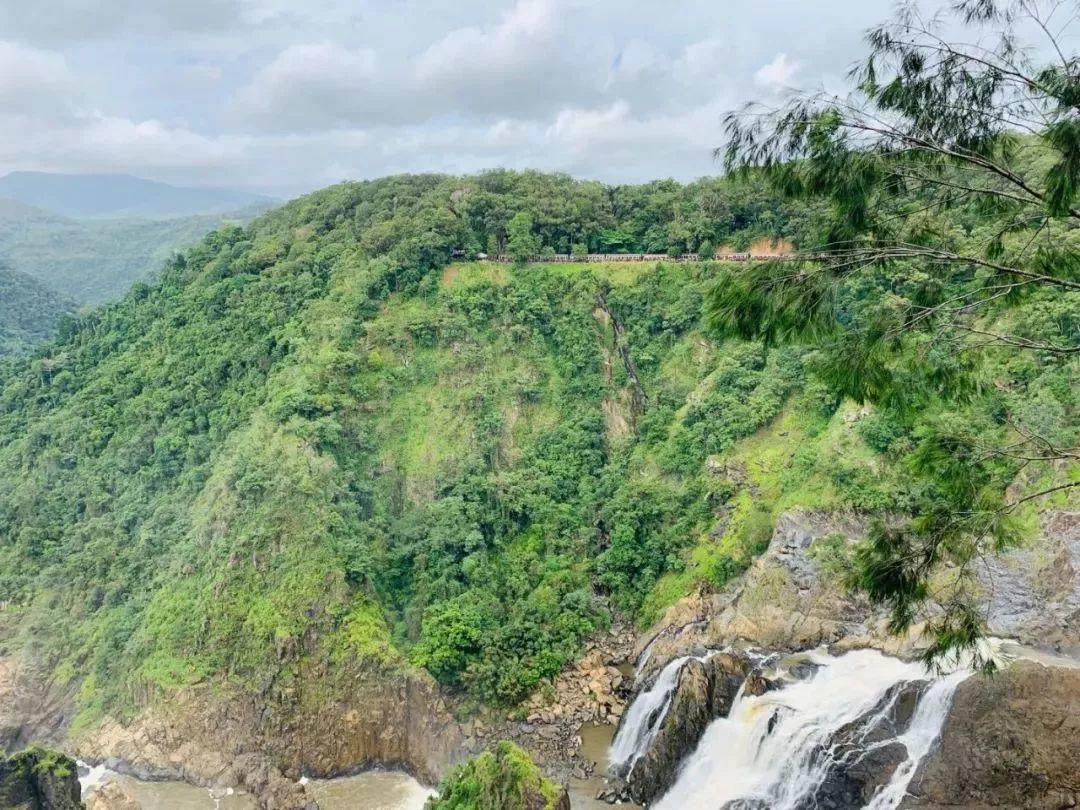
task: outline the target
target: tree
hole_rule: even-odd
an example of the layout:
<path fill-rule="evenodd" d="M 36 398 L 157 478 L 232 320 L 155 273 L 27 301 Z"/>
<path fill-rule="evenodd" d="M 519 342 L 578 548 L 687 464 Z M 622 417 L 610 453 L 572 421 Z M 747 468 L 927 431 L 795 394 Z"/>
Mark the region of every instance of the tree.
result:
<path fill-rule="evenodd" d="M 519 212 L 511 218 L 507 226 L 508 239 L 507 248 L 509 255 L 517 262 L 525 262 L 535 257 L 540 252 L 540 241 L 534 232 L 534 225 L 532 216 L 525 212 Z"/>
<path fill-rule="evenodd" d="M 915 621 L 928 600 L 937 601 L 929 658 L 975 646 L 983 625 L 970 584 L 972 562 L 1017 540 L 1022 505 L 1077 487 L 1075 377 L 1080 345 L 1080 60 L 1067 49 L 1076 17 L 1073 4 L 1035 0 L 960 0 L 943 17 L 926 20 L 914 4 L 903 5 L 892 20 L 868 32 L 869 55 L 853 74 L 850 96 L 799 95 L 778 110 L 746 109 L 727 117 L 727 145 L 717 150 L 733 173 L 765 178 L 790 197 L 828 201 L 816 244 L 804 246 L 803 260 L 745 266 L 716 288 L 709 305 L 712 322 L 723 331 L 775 341 L 808 341 L 820 349 L 818 372 L 838 394 L 874 404 L 911 438 L 904 460 L 921 482 L 920 504 L 905 526 L 879 526 L 861 552 L 854 583 L 891 609 L 893 628 L 903 631 Z M 1012 372 L 1022 364 L 1061 388 L 1052 431 L 1023 416 L 1034 378 Z M 1008 494 L 1019 473 L 1042 470 L 1023 492 Z M 1026 49 L 1019 32 L 1038 32 L 1041 41 Z M 931 579 L 949 570 L 949 587 L 931 588 Z"/>

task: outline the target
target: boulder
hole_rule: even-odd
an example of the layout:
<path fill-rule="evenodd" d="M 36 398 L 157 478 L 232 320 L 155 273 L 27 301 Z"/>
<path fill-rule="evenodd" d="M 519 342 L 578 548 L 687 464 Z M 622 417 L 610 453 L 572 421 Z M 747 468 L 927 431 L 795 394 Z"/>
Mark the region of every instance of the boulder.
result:
<path fill-rule="evenodd" d="M 972 676 L 958 687 L 938 745 L 917 770 L 907 791 L 912 795 L 901 807 L 937 810 L 963 808 L 1022 807 L 1037 810 L 1056 810 L 1080 805 L 1080 668 L 1048 667 L 1032 662 L 1017 662 L 995 676 Z"/>
<path fill-rule="evenodd" d="M 879 788 L 887 784 L 898 767 L 907 759 L 908 750 L 898 739 L 907 729 L 928 683 L 923 681 L 899 683 L 887 692 L 879 703 L 857 720 L 839 729 L 830 741 L 827 752 L 822 752 L 832 764 L 822 782 L 806 802 L 808 807 L 823 809 L 865 807 Z"/>
<path fill-rule="evenodd" d="M 86 810 L 140 810 L 140 804 L 117 782 L 109 782 L 91 792 L 86 801 Z"/>
<path fill-rule="evenodd" d="M 0 808 L 7 810 L 82 810 L 76 763 L 64 755 L 38 748 L 32 748 L 7 758 L 0 758 Z"/>

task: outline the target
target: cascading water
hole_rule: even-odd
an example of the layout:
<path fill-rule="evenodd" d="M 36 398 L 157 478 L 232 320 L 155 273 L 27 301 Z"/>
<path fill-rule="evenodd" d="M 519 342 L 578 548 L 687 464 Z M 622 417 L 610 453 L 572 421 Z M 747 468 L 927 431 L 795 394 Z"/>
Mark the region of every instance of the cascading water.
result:
<path fill-rule="evenodd" d="M 837 732 L 861 721 L 866 730 L 879 725 L 901 685 L 926 679 L 923 665 L 905 662 L 868 649 L 834 657 L 818 651 L 808 657 L 818 668 L 809 678 L 757 696 L 739 693 L 728 716 L 711 722 L 694 753 L 684 763 L 674 785 L 654 806 L 660 810 L 686 810 L 690 808 L 720 808 L 736 798 L 772 810 L 794 810 L 820 787 L 839 760 L 866 753 L 834 750 Z M 887 740 L 868 744 L 868 749 L 899 741 L 905 746 L 908 755 L 866 807 L 876 810 L 894 810 L 902 799 L 916 767 L 938 737 L 956 686 L 969 674 L 965 670 L 935 681 L 922 695 L 906 731 Z M 645 746 L 632 747 L 628 738 L 624 750 L 639 756 L 651 741 L 645 733 L 634 738 Z M 647 715 L 656 709 L 657 698 L 653 696 L 639 714 Z"/>
<path fill-rule="evenodd" d="M 635 683 L 639 683 L 646 671 L 647 665 L 651 658 L 655 646 L 660 640 L 674 635 L 679 636 L 689 631 L 705 626 L 707 622 L 703 620 L 697 620 L 678 627 L 669 627 L 662 630 L 653 637 L 642 651 L 634 665 L 635 677 Z"/>
<path fill-rule="evenodd" d="M 666 713 L 681 670 L 689 655 L 671 660 L 661 671 L 652 687 L 637 697 L 626 714 L 612 743 L 609 758 L 612 770 L 624 776 L 629 773 L 637 759 L 649 748 Z"/>
<path fill-rule="evenodd" d="M 960 670 L 936 681 L 922 697 L 908 728 L 897 740 L 905 746 L 907 757 L 897 768 L 887 785 L 873 797 L 865 810 L 891 810 L 898 807 L 919 764 L 930 751 L 940 734 L 943 722 L 949 710 L 955 688 L 971 674 L 966 670 Z"/>

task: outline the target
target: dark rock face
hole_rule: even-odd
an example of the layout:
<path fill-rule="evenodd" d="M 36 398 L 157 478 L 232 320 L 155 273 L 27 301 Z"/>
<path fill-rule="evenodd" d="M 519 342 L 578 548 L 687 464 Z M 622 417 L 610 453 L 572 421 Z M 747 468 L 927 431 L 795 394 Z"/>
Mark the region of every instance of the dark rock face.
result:
<path fill-rule="evenodd" d="M 67 757 L 56 753 L 34 748 L 0 761 L 0 808 L 7 810 L 82 810 L 83 806 L 80 797 L 80 789 L 75 762 Z"/>
<path fill-rule="evenodd" d="M 627 792 L 637 802 L 645 804 L 662 794 L 674 783 L 680 762 L 693 751 L 708 725 L 716 718 L 726 716 L 742 683 L 747 677 L 751 665 L 746 659 L 733 654 L 719 653 L 703 661 L 692 659 L 684 665 L 667 713 L 649 750 L 637 760 L 627 780 Z"/>
<path fill-rule="evenodd" d="M 1080 654 L 1080 511 L 1049 510 L 1040 517 L 1041 533 L 1023 546 L 1004 555 L 987 557 L 981 577 L 986 588 L 986 605 L 988 624 L 992 634 L 1016 638 L 1022 642 Z"/>
<path fill-rule="evenodd" d="M 526 795 L 524 810 L 571 810 L 571 806 L 569 794 L 565 788 L 560 792 L 555 800 L 553 806 L 541 793 L 530 793 Z"/>
<path fill-rule="evenodd" d="M 993 677 L 973 676 L 958 687 L 937 748 L 919 766 L 908 791 L 913 797 L 905 801 L 901 808 L 963 808 L 970 810 L 998 807 L 1056 810 L 1080 806 L 1080 669 L 1053 668 L 1030 662 L 1018 662 Z"/>
<path fill-rule="evenodd" d="M 876 706 L 856 721 L 840 729 L 830 742 L 830 748 L 820 753 L 836 762 L 829 770 L 824 781 L 804 804 L 808 808 L 857 808 L 865 806 L 879 788 L 888 783 L 896 769 L 907 757 L 906 747 L 895 739 L 908 728 L 920 698 L 928 684 L 924 682 L 908 682 L 890 689 Z"/>

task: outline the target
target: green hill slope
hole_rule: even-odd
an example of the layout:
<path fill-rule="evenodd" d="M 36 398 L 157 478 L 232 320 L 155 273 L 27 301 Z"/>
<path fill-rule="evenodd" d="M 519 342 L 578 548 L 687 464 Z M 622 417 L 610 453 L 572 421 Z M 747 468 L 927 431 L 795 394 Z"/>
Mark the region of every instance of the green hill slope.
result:
<path fill-rule="evenodd" d="M 424 666 L 446 686 L 494 704 L 516 701 L 577 654 L 581 640 L 618 610 L 645 621 L 696 583 L 718 586 L 743 569 L 768 537 L 772 505 L 746 501 L 762 485 L 780 497 L 818 479 L 830 503 L 889 498 L 889 481 L 856 452 L 831 487 L 835 452 L 818 453 L 836 406 L 806 386 L 800 350 L 769 352 L 757 344 L 715 343 L 701 327 L 701 297 L 718 270 L 711 264 L 449 265 L 453 250 L 493 238 L 518 206 L 537 206 L 524 191 L 537 177 L 505 174 L 501 191 L 482 190 L 488 179 L 413 177 L 339 186 L 295 202 L 249 226 L 217 231 L 168 267 L 157 284 L 139 287 L 121 301 L 83 316 L 46 357 L 4 366 L 0 384 L 0 649 L 44 662 L 58 682 L 79 682 L 84 721 L 100 709 L 133 709 L 158 690 L 216 678 L 253 691 L 282 688 L 309 657 Z M 762 479 L 723 472 L 740 443 L 783 413 L 799 444 L 776 438 L 784 459 L 800 451 L 800 464 Z M 473 195 L 503 213 L 482 218 L 464 200 Z M 570 199 L 593 186 L 556 178 Z M 608 196 L 599 195 L 595 216 L 615 219 Z"/>
<path fill-rule="evenodd" d="M 167 220 L 132 219 L 94 220 L 75 220 L 13 201 L 0 199 L 0 259 L 16 270 L 32 276 L 81 304 L 98 304 L 119 297 L 137 281 L 144 281 L 157 272 L 174 252 L 195 243 L 207 233 L 225 223 L 236 224 L 248 221 L 261 211 L 257 208 L 224 215 L 206 214 Z"/>
<path fill-rule="evenodd" d="M 80 315 L 41 356 L 0 363 L 0 655 L 25 656 L 77 691 L 82 724 L 103 712 L 131 712 L 185 684 L 221 684 L 280 703 L 278 717 L 294 711 L 291 684 L 305 672 L 353 672 L 353 663 L 399 673 L 423 666 L 447 688 L 471 701 L 511 705 L 578 655 L 584 638 L 619 614 L 645 625 L 688 591 L 723 587 L 766 546 L 777 514 L 792 506 L 896 513 L 917 502 L 921 480 L 904 473 L 919 436 L 884 412 L 854 420 L 812 375 L 816 357 L 800 348 L 717 340 L 702 324 L 702 300 L 726 272 L 718 263 L 503 264 L 454 261 L 454 254 L 504 237 L 510 220 L 528 217 L 541 247 L 621 229 L 635 238 L 709 216 L 707 200 L 725 199 L 743 220 L 705 235 L 719 242 L 769 234 L 749 211 L 773 208 L 761 191 L 724 184 L 608 189 L 555 176 L 497 173 L 472 178 L 402 177 L 338 186 L 293 202 L 245 227 L 218 230 L 117 303 Z M 1005 407 L 1052 438 L 1070 412 L 1072 367 L 1050 359 L 1041 365 L 987 365 L 988 392 L 955 418 L 993 426 Z M 306 701 L 328 701 L 350 676 L 308 687 Z M 807 213 L 788 209 L 773 235 L 787 235 Z"/>
<path fill-rule="evenodd" d="M 74 310 L 73 303 L 29 276 L 8 269 L 0 265 L 0 357 L 25 351 L 38 343 L 51 338 L 55 335 L 61 318 Z"/>

